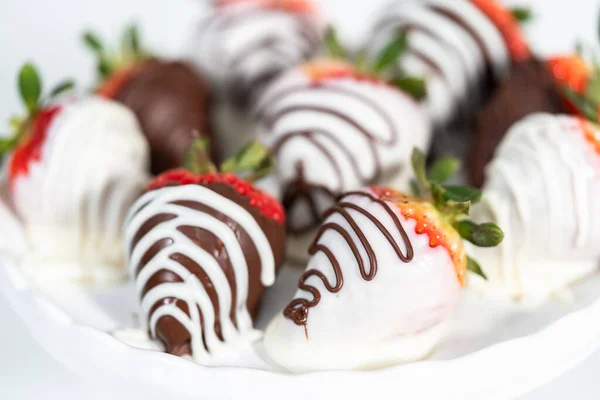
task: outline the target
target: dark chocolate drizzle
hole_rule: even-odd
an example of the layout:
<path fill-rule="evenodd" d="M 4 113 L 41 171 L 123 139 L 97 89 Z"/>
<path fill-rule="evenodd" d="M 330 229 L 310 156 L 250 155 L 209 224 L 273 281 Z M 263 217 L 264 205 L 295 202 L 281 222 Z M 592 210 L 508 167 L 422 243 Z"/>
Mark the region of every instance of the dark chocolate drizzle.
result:
<path fill-rule="evenodd" d="M 368 218 L 378 229 L 393 248 L 399 259 L 406 264 L 412 261 L 414 254 L 412 244 L 397 214 L 386 202 L 375 197 L 370 193 L 362 191 L 354 191 L 341 196 L 338 203 L 329 209 L 325 214 L 325 218 L 335 214 L 341 215 L 348 223 L 358 238 L 369 259 L 369 266 L 368 270 L 356 244 L 349 233 L 339 224 L 332 222 L 327 222 L 321 226 L 309 250 L 311 257 L 320 252 L 324 253 L 331 264 L 336 277 L 335 285 L 330 284 L 325 274 L 316 269 L 309 269 L 301 277 L 298 284 L 300 289 L 311 294 L 312 300 L 301 298 L 292 300 L 284 310 L 284 316 L 292 321 L 297 325 L 302 325 L 306 326 L 310 309 L 318 305 L 321 299 L 321 294 L 316 287 L 306 283 L 310 277 L 315 276 L 321 280 L 326 290 L 332 293 L 338 293 L 343 287 L 344 279 L 341 265 L 332 250 L 325 245 L 319 242 L 322 236 L 328 231 L 332 230 L 339 234 L 350 248 L 355 258 L 362 278 L 367 282 L 371 281 L 376 277 L 378 269 L 378 262 L 377 257 L 368 239 L 348 210 L 352 210 Z M 402 253 L 402 250 L 388 229 L 373 215 L 363 208 L 353 203 L 342 201 L 349 196 L 363 196 L 383 207 L 393 221 L 403 240 L 406 250 L 406 255 Z"/>
<path fill-rule="evenodd" d="M 225 223 L 234 231 L 244 255 L 248 269 L 248 283 L 238 282 L 226 248 L 216 235 L 202 228 L 182 224 L 177 229 L 194 243 L 212 255 L 223 271 L 231 288 L 232 300 L 229 317 L 236 328 L 237 302 L 236 284 L 240 283 L 249 285 L 246 305 L 251 317 L 255 318 L 264 288 L 261 281 L 261 267 L 260 256 L 253 240 L 238 222 L 226 215 L 202 203 L 187 200 L 173 202 L 172 204 L 207 213 Z M 263 231 L 272 249 L 276 268 L 280 267 L 283 261 L 283 253 L 285 234 L 283 227 L 275 221 L 263 216 L 257 208 L 251 206 L 248 198 L 237 193 L 233 188 L 221 183 L 213 183 L 204 186 L 241 206 L 249 212 Z M 167 352 L 177 355 L 191 354 L 191 334 L 181 323 L 171 316 L 165 315 L 156 322 L 156 336 L 165 344 Z M 215 312 L 215 323 L 213 327 L 204 326 L 201 309 L 199 311 L 203 340 L 207 329 L 213 329 L 218 338 L 222 340 L 219 299 L 212 282 L 202 266 L 185 254 L 175 253 L 168 257 L 179 264 L 197 277 L 206 290 Z M 158 226 L 177 217 L 173 214 L 161 213 L 148 218 L 141 226 L 134 236 L 129 250 L 131 253 L 139 241 Z M 142 291 L 142 298 L 152 289 L 164 283 L 183 281 L 182 277 L 166 269 L 161 269 L 151 276 Z M 157 254 L 174 243 L 171 238 L 166 237 L 156 241 L 146 252 L 135 269 L 136 277 Z M 162 305 L 173 303 L 189 317 L 189 311 L 186 302 L 173 297 L 168 297 L 159 300 L 153 305 L 147 317 L 149 322 L 154 312 Z"/>
<path fill-rule="evenodd" d="M 380 32 L 390 27 L 396 26 L 398 31 L 403 32 L 417 31 L 432 38 L 453 53 L 462 65 L 461 69 L 464 73 L 471 90 L 481 98 L 472 103 L 477 106 L 485 102 L 489 94 L 495 86 L 499 78 L 496 74 L 492 64 L 493 62 L 492 56 L 482 37 L 473 26 L 460 15 L 451 10 L 440 5 L 425 5 L 423 7 L 448 20 L 470 37 L 476 44 L 485 62 L 485 73 L 483 82 L 472 82 L 467 73 L 466 65 L 473 60 L 465 59 L 461 52 L 443 37 L 427 26 L 409 23 L 399 16 L 391 16 L 383 19 L 375 28 L 375 32 Z M 435 72 L 447 85 L 452 77 L 444 76 L 440 67 L 435 60 L 427 56 L 416 48 L 410 48 L 409 51 Z M 453 99 L 459 105 L 454 121 L 465 123 L 473 116 L 468 116 L 469 105 L 467 99 Z M 495 30 L 499 30 L 494 23 L 490 21 Z"/>
<path fill-rule="evenodd" d="M 320 50 L 322 37 L 309 16 L 301 15 L 294 15 L 292 29 L 302 40 L 294 55 L 290 55 L 289 48 L 295 44 L 290 42 L 287 36 L 283 35 L 261 38 L 253 43 L 249 43 L 242 51 L 231 57 L 220 44 L 211 45 L 210 54 L 214 60 L 221 60 L 225 62 L 224 68 L 229 71 L 230 80 L 226 90 L 235 105 L 242 109 L 246 108 L 257 99 L 269 83 L 287 68 L 307 59 L 313 58 Z M 239 24 L 258 23 L 264 16 L 266 12 L 272 12 L 283 13 L 274 9 L 266 11 L 262 8 L 255 8 L 231 13 L 219 12 L 216 17 L 208 19 L 201 29 L 201 34 L 205 34 L 211 28 L 216 36 L 228 35 L 229 31 L 239 28 Z M 244 67 L 248 59 L 260 52 L 270 52 L 272 57 L 279 62 L 253 75 L 248 75 Z"/>
<path fill-rule="evenodd" d="M 288 231 L 295 234 L 301 234 L 309 231 L 322 221 L 322 216 L 315 201 L 315 194 L 319 192 L 333 199 L 341 193 L 343 186 L 341 169 L 330 151 L 315 138 L 319 135 L 325 137 L 337 146 L 350 162 L 352 169 L 363 185 L 372 184 L 381 178 L 383 172 L 377 146 L 395 146 L 398 140 L 399 133 L 391 117 L 383 108 L 370 98 L 354 90 L 347 89 L 324 82 L 315 82 L 307 85 L 288 88 L 272 95 L 257 111 L 259 118 L 263 120 L 267 128 L 272 129 L 279 120 L 294 112 L 301 111 L 310 111 L 330 115 L 343 121 L 357 130 L 365 139 L 375 165 L 373 174 L 369 176 L 362 175 L 359 166 L 362 161 L 354 157 L 348 146 L 332 132 L 321 128 L 305 129 L 301 130 L 284 132 L 281 137 L 273 146 L 273 152 L 277 156 L 288 141 L 298 137 L 303 137 L 319 150 L 329 161 L 335 171 L 337 178 L 337 188 L 332 190 L 323 186 L 311 184 L 306 180 L 304 171 L 305 163 L 300 161 L 296 166 L 296 178 L 285 185 L 283 204 L 287 211 L 292 209 L 298 201 L 307 201 L 314 219 L 303 226 L 296 226 L 292 218 L 288 218 Z M 296 95 L 305 91 L 326 91 L 332 93 L 341 94 L 355 99 L 382 117 L 390 134 L 387 138 L 381 138 L 364 126 L 351 115 L 345 114 L 337 110 L 332 106 L 317 106 L 299 103 L 283 108 L 272 114 L 268 114 L 264 111 L 272 109 L 275 103 L 280 102 L 289 96 Z"/>

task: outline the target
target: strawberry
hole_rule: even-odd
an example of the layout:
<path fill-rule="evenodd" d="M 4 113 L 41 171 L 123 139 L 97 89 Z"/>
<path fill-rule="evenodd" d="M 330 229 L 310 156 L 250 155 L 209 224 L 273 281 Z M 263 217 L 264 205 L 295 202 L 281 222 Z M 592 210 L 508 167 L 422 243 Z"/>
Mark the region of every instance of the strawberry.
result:
<path fill-rule="evenodd" d="M 429 244 L 431 248 L 442 246 L 448 253 L 453 262 L 460 283 L 464 284 L 466 269 L 485 277 L 479 265 L 472 259 L 467 257 L 462 242 L 462 238 L 480 247 L 493 247 L 499 244 L 503 239 L 504 235 L 501 229 L 492 223 L 476 224 L 467 218 L 471 205 L 478 202 L 481 198 L 481 191 L 467 186 L 455 186 L 443 184 L 456 173 L 460 166 L 459 162 L 450 157 L 439 159 L 427 173 L 425 170 L 425 155 L 420 150 L 414 149 L 412 157 L 412 164 L 416 178 L 412 183 L 414 197 L 386 188 L 370 188 L 383 200 L 394 203 L 404 217 L 416 220 L 415 230 L 417 234 L 426 234 L 429 238 Z"/>
<path fill-rule="evenodd" d="M 101 40 L 92 32 L 86 32 L 83 37 L 84 43 L 97 56 L 97 71 L 101 79 L 99 84 L 96 89 L 96 93 L 107 98 L 114 98 L 122 87 L 130 80 L 134 78 L 137 71 L 143 64 L 151 58 L 140 46 L 139 33 L 136 26 L 129 26 L 123 34 L 121 50 L 118 54 L 109 54 L 105 48 Z"/>
<path fill-rule="evenodd" d="M 378 84 L 383 84 L 398 88 L 418 100 L 426 96 L 426 89 L 424 80 L 418 77 L 408 76 L 398 72 L 391 73 L 392 68 L 398 59 L 402 57 L 407 47 L 407 33 L 403 32 L 388 43 L 375 60 L 367 61 L 364 50 L 359 51 L 354 57 L 349 50 L 343 47 L 338 38 L 336 31 L 332 28 L 328 32 L 325 38 L 325 43 L 327 58 L 309 62 L 301 67 L 304 73 L 316 83 L 322 80 L 348 78 Z"/>
<path fill-rule="evenodd" d="M 596 153 L 600 155 L 600 127 L 596 124 L 589 121 L 583 118 L 579 119 L 581 129 L 583 133 L 585 138 L 593 147 Z M 600 110 L 597 111 L 600 112 Z"/>
<path fill-rule="evenodd" d="M 418 234 L 426 234 L 429 238 L 429 247 L 434 248 L 441 246 L 448 252 L 454 264 L 455 271 L 460 282 L 464 284 L 467 262 L 467 258 L 460 235 L 448 222 L 440 212 L 430 203 L 422 199 L 417 198 L 390 188 L 380 187 L 370 187 L 371 192 L 375 193 L 379 199 L 388 202 L 394 203 L 400 212 L 406 218 L 416 220 L 415 232 Z"/>
<path fill-rule="evenodd" d="M 71 80 L 65 80 L 54 88 L 45 100 L 41 97 L 42 91 L 42 83 L 38 72 L 32 64 L 27 63 L 20 70 L 18 79 L 20 95 L 28 113 L 25 117 L 15 117 L 11 118 L 12 135 L 0 141 L 0 159 L 12 151 L 12 156 L 8 165 L 8 176 L 11 187 L 18 177 L 27 174 L 32 163 L 39 162 L 41 158 L 41 150 L 46 138 L 49 127 L 55 118 L 60 114 L 62 107 L 58 105 L 49 105 L 50 100 L 63 92 L 71 89 L 74 85 Z"/>
<path fill-rule="evenodd" d="M 268 8 L 297 14 L 316 15 L 317 13 L 317 8 L 313 2 L 309 0 L 220 0 L 216 5 L 220 7 L 241 4 L 246 4 L 257 5 L 263 8 Z"/>
<path fill-rule="evenodd" d="M 224 184 L 231 187 L 239 194 L 249 199 L 249 205 L 258 209 L 263 216 L 274 220 L 282 226 L 285 222 L 285 215 L 282 205 L 270 195 L 256 188 L 251 182 L 269 173 L 273 168 L 266 148 L 261 144 L 254 142 L 245 147 L 239 154 L 224 162 L 219 173 L 205 156 L 204 152 L 207 146 L 206 141 L 200 139 L 188 153 L 187 167 L 190 169 L 176 169 L 168 171 L 158 176 L 147 185 L 147 191 L 159 189 L 172 186 Z M 252 174 L 243 178 L 232 172 L 246 172 L 253 169 Z"/>
<path fill-rule="evenodd" d="M 120 53 L 110 54 L 97 36 L 88 31 L 84 36 L 84 43 L 96 54 L 99 82 L 95 90 L 96 94 L 121 102 L 132 110 L 136 115 L 152 149 L 152 172 L 157 174 L 182 165 L 184 152 L 196 138 L 210 136 L 210 96 L 207 88 L 195 72 L 187 64 L 177 61 L 168 62 L 157 59 L 141 48 L 138 30 L 134 25 L 125 29 Z M 212 147 L 212 154 L 216 157 L 216 146 Z"/>
<path fill-rule="evenodd" d="M 547 62 L 548 68 L 559 86 L 566 86 L 578 94 L 584 94 L 587 88 L 591 73 L 590 69 L 584 59 L 578 55 L 568 55 L 564 56 L 558 56 L 550 58 Z"/>
<path fill-rule="evenodd" d="M 481 10 L 496 26 L 502 35 L 511 55 L 512 60 L 516 62 L 525 61 L 531 57 L 531 52 L 522 32 L 519 21 L 513 12 L 504 6 L 496 0 L 471 0 L 471 2 Z"/>

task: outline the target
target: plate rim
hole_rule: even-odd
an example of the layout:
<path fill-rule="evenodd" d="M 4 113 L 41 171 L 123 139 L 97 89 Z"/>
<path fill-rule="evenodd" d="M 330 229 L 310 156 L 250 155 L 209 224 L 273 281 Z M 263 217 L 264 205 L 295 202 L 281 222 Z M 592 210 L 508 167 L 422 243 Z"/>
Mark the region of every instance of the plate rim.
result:
<path fill-rule="evenodd" d="M 539 387 L 563 374 L 584 360 L 600 347 L 600 297 L 587 307 L 567 314 L 533 334 L 501 342 L 455 359 L 424 361 L 396 366 L 374 371 L 329 371 L 295 375 L 278 372 L 238 367 L 205 367 L 184 359 L 156 351 L 139 349 L 122 342 L 108 333 L 76 321 L 51 300 L 28 282 L 14 262 L 0 256 L 0 291 L 23 321 L 36 341 L 58 361 L 79 374 L 100 376 L 133 388 L 151 389 L 170 395 L 196 396 L 205 395 L 209 398 L 236 398 L 261 389 L 265 398 L 279 399 L 286 387 L 294 387 L 294 393 L 287 390 L 286 397 L 293 399 L 305 399 L 309 396 L 348 395 L 353 398 L 360 394 L 382 398 L 397 398 L 400 394 L 423 397 L 436 396 L 461 399 L 500 399 L 515 398 Z M 227 385 L 233 378 L 238 380 L 237 385 Z M 267 385 L 275 389 L 266 393 L 264 389 Z M 204 377 L 216 384 L 206 385 Z M 438 384 L 428 385 L 433 380 Z"/>

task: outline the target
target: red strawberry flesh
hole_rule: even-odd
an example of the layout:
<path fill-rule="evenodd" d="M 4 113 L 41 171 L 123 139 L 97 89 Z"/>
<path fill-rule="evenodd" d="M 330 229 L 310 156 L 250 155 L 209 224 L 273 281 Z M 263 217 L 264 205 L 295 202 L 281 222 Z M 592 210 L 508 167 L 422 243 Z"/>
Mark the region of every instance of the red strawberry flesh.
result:
<path fill-rule="evenodd" d="M 251 183 L 231 173 L 210 173 L 202 175 L 196 175 L 184 169 L 176 169 L 161 174 L 148 184 L 147 189 L 149 191 L 163 188 L 169 186 L 177 186 L 194 184 L 205 185 L 216 183 L 226 184 L 234 189 L 241 195 L 250 199 L 250 206 L 257 208 L 265 217 L 272 219 L 282 225 L 285 221 L 285 214 L 280 203 L 268 194 L 258 189 Z"/>
<path fill-rule="evenodd" d="M 9 166 L 9 179 L 12 185 L 16 178 L 23 175 L 27 175 L 31 164 L 41 160 L 42 152 L 42 148 L 46 138 L 49 127 L 52 122 L 61 110 L 61 106 L 52 106 L 44 109 L 38 112 L 33 120 L 24 137 L 17 145 L 16 149 L 13 154 Z"/>
<path fill-rule="evenodd" d="M 500 32 L 509 50 L 512 60 L 518 62 L 525 61 L 531 57 L 531 52 L 523 34 L 519 23 L 510 10 L 496 0 L 471 0 L 494 24 Z"/>

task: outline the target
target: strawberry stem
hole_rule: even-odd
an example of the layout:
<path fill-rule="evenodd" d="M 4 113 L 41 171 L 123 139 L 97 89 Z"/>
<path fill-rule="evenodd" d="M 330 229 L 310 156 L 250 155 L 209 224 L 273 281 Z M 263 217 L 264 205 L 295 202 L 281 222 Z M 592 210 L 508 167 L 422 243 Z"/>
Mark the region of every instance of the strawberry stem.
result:
<path fill-rule="evenodd" d="M 467 240 L 480 247 L 494 247 L 503 241 L 504 234 L 498 226 L 492 223 L 476 224 L 468 219 L 471 205 L 481 201 L 482 194 L 480 190 L 467 186 L 459 186 L 445 184 L 460 170 L 460 162 L 452 157 L 445 157 L 437 161 L 430 170 L 426 171 L 426 161 L 425 154 L 419 149 L 415 148 L 412 154 L 411 161 L 414 172 L 415 178 L 411 183 L 414 195 L 432 203 L 448 223 L 454 227 L 463 239 Z"/>
<path fill-rule="evenodd" d="M 184 157 L 184 168 L 197 175 L 201 175 L 209 173 L 213 173 L 217 172 L 217 169 L 210 159 L 209 154 L 209 140 L 205 138 L 201 138 L 194 141 L 190 147 L 188 148 Z"/>
<path fill-rule="evenodd" d="M 129 65 L 138 63 L 152 56 L 144 51 L 141 43 L 139 30 L 136 25 L 132 24 L 126 27 L 122 36 L 120 50 L 112 53 L 108 52 L 100 39 L 95 33 L 88 31 L 84 33 L 83 38 L 84 43 L 96 56 L 97 63 L 96 67 L 99 82 L 108 78 L 120 68 L 128 67 Z"/>
<path fill-rule="evenodd" d="M 254 182 L 271 173 L 274 169 L 274 160 L 271 152 L 269 148 L 263 144 L 257 141 L 253 141 L 240 150 L 237 154 L 223 162 L 221 166 L 221 172 L 234 173 L 240 176 L 247 181 Z"/>

